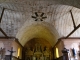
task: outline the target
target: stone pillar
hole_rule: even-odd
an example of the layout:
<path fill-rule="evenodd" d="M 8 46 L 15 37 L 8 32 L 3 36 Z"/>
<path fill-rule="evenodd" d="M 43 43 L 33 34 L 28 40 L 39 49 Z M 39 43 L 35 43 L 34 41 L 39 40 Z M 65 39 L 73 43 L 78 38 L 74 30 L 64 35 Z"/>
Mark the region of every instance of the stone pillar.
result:
<path fill-rule="evenodd" d="M 63 60 L 69 60 L 68 56 L 68 52 L 69 50 L 65 48 L 62 50 L 63 56 Z"/>

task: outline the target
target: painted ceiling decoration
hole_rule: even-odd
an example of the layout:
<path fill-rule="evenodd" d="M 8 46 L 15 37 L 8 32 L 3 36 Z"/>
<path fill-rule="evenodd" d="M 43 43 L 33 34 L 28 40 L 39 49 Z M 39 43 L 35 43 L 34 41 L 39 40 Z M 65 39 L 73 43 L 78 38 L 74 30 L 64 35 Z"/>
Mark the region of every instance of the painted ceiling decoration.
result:
<path fill-rule="evenodd" d="M 42 20 L 48 17 L 44 17 L 44 13 L 42 12 L 35 12 L 35 15 L 37 16 L 33 16 L 31 17 L 35 19 L 35 21 L 41 20 L 39 21 L 44 21 Z"/>
<path fill-rule="evenodd" d="M 74 1 L 76 0 L 65 0 L 67 1 L 63 0 L 34 0 L 36 1 L 32 0 L 0 0 L 0 14 L 2 14 L 3 9 L 2 9 L 3 7 L 7 9 L 4 10 L 4 14 L 2 15 L 0 15 L 1 16 L 2 16 L 1 20 L 0 21 L 1 21 L 0 25 L 1 23 L 0 36 L 4 36 L 4 35 L 1 31 L 1 29 L 5 32 L 8 37 L 14 37 L 18 38 L 20 43 L 24 46 L 27 41 L 36 37 L 37 38 L 42 38 L 48 41 L 50 41 L 48 42 L 52 45 L 50 46 L 54 46 L 54 45 L 57 41 L 59 38 L 64 37 L 80 37 L 80 27 L 79 29 L 80 23 L 80 1 L 78 0 Z M 40 17 L 38 17 L 38 12 L 39 11 L 42 13 L 39 16 L 42 16 Z M 33 18 L 35 18 L 35 21 L 37 18 L 41 19 L 39 21 L 37 19 L 37 23 L 36 21 L 35 22 Z M 44 18 L 46 19 L 42 19 L 42 17 L 46 17 Z M 72 15 L 70 12 L 71 9 Z"/>

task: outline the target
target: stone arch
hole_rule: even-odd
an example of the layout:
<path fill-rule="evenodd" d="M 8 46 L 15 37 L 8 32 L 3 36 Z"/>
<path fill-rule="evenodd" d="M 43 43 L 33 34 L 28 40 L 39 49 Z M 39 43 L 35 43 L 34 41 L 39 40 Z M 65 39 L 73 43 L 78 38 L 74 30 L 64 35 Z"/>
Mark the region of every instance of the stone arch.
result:
<path fill-rule="evenodd" d="M 37 22 L 36 23 L 34 22 L 32 24 L 29 24 L 29 22 L 26 22 L 26 24 L 24 24 L 24 26 L 18 32 L 16 37 L 19 39 L 19 41 L 24 46 L 26 44 L 26 42 L 28 42 L 30 40 L 34 38 L 42 38 L 46 40 L 51 44 L 51 46 L 54 46 L 55 43 L 56 43 L 59 37 L 59 35 L 55 28 L 54 28 L 54 26 L 52 26 L 52 25 L 46 22 Z M 27 23 L 28 23 L 28 24 Z M 29 24 L 29 25 L 28 24 Z"/>

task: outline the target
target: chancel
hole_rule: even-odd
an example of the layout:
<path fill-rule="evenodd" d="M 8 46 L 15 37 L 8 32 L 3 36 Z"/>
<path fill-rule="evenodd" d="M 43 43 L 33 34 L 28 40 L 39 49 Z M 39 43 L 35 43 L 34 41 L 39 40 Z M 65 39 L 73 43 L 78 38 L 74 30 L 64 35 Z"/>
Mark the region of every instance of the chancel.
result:
<path fill-rule="evenodd" d="M 0 60 L 33 60 L 80 60 L 80 1 L 78 0 L 0 0 Z M 12 52 L 17 51 L 14 53 Z M 12 47 L 12 51 L 11 49 Z M 11 55 L 10 53 L 11 51 Z"/>

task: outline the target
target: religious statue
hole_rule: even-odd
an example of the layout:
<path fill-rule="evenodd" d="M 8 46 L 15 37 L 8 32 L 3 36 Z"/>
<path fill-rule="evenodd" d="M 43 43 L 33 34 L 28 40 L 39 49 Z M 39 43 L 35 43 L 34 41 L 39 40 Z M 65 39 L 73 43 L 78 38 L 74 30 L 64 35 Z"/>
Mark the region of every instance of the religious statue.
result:
<path fill-rule="evenodd" d="M 30 51 L 32 50 L 28 47 L 26 51 L 26 55 L 25 53 L 26 59 L 24 60 L 32 60 L 33 52 L 34 51 Z"/>
<path fill-rule="evenodd" d="M 41 52 L 41 46 L 38 42 L 38 44 L 35 44 L 36 49 L 35 47 L 35 49 L 36 51 L 34 52 Z"/>
<path fill-rule="evenodd" d="M 30 51 L 32 50 L 28 47 L 26 51 L 26 55 L 28 56 L 29 54 L 29 56 L 33 55 L 33 51 Z"/>
<path fill-rule="evenodd" d="M 63 51 L 62 49 L 63 56 L 63 60 L 69 60 L 68 56 L 68 52 L 69 50 L 64 47 Z"/>
<path fill-rule="evenodd" d="M 45 60 L 50 60 L 50 56 L 51 54 L 49 48 L 46 47 L 46 49 L 43 53 L 45 58 Z"/>
<path fill-rule="evenodd" d="M 1 48 L 0 51 L 0 60 L 5 60 L 5 48 Z"/>
<path fill-rule="evenodd" d="M 35 44 L 35 48 L 34 55 L 36 58 L 36 60 L 40 60 L 40 58 L 42 55 L 41 45 L 38 43 L 39 44 Z"/>
<path fill-rule="evenodd" d="M 80 60 L 80 42 L 79 44 L 79 48 L 78 55 L 78 59 Z"/>

